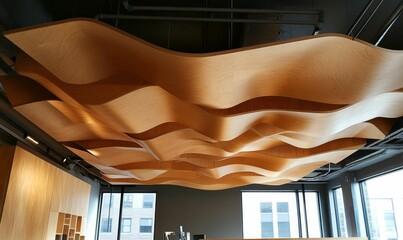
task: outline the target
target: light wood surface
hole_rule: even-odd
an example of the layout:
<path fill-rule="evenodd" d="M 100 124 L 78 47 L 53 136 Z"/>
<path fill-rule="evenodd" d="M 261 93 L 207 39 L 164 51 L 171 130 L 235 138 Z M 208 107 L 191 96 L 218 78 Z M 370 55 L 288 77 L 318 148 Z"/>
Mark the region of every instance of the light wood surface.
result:
<path fill-rule="evenodd" d="M 3 218 L 0 224 L 0 236 L 8 240 L 34 239 L 33 240 L 55 239 L 55 235 L 58 228 L 60 228 L 58 221 L 59 212 L 65 212 L 71 214 L 87 217 L 90 189 L 90 185 L 78 179 L 59 169 L 19 147 L 16 147 L 4 209 L 4 213 Z"/>
<path fill-rule="evenodd" d="M 0 224 L 2 217 L 3 209 L 6 197 L 11 169 L 14 156 L 15 147 L 13 146 L 1 146 L 0 149 Z"/>
<path fill-rule="evenodd" d="M 1 81 L 14 108 L 85 160 L 101 170 L 105 179 L 111 183 L 128 184 L 172 184 L 208 190 L 217 190 L 254 183 L 278 185 L 297 180 L 326 163 L 337 163 L 364 145 L 367 139 L 382 139 L 389 131 L 395 119 L 403 115 L 403 53 L 379 48 L 341 35 L 320 35 L 284 43 L 263 45 L 208 54 L 189 54 L 170 51 L 152 45 L 104 24 L 92 20 L 76 19 L 7 33 L 6 37 L 23 50 L 17 55 L 16 70 L 26 77 L 2 78 Z M 22 99 L 17 96 L 29 91 Z"/>

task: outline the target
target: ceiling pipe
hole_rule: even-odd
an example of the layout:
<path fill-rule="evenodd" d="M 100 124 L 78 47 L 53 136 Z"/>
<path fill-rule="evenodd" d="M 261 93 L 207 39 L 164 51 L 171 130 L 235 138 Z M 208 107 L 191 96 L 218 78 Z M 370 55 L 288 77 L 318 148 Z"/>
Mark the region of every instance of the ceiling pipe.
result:
<path fill-rule="evenodd" d="M 205 7 L 207 8 L 201 7 L 165 7 L 143 6 L 139 6 L 129 5 L 128 1 L 124 1 L 123 6 L 129 11 L 167 11 L 200 12 L 214 12 L 237 13 L 259 13 L 278 14 L 282 14 L 305 15 L 321 15 L 321 11 L 313 10 L 308 11 L 290 10 L 283 10 L 265 9 L 231 8 L 211 8 Z"/>
<path fill-rule="evenodd" d="M 300 21 L 284 20 L 280 20 L 258 19 L 240 19 L 214 18 L 210 18 L 182 17 L 148 16 L 125 15 L 107 14 L 99 14 L 95 16 L 95 20 L 106 19 L 115 19 L 138 20 L 153 20 L 176 21 L 184 21 L 207 22 L 221 22 L 232 23 L 230 22 L 237 23 L 256 23 L 277 24 L 301 25 L 311 25 L 319 28 L 319 22 Z"/>
<path fill-rule="evenodd" d="M 360 14 L 358 18 L 355 20 L 353 25 L 348 32 L 347 35 L 351 36 L 352 33 L 357 26 L 360 21 L 361 21 L 363 17 L 367 12 L 370 7 L 374 1 L 375 0 L 370 0 L 372 1 L 369 1 L 365 8 L 363 10 Z"/>
<path fill-rule="evenodd" d="M 337 171 L 331 172 L 325 176 L 324 181 L 328 181 L 336 177 L 341 175 L 343 173 L 353 170 L 354 167 L 364 167 L 367 165 L 373 164 L 379 161 L 380 157 L 386 154 L 387 150 L 381 149 L 383 150 L 378 150 L 363 157 L 351 162 L 347 164 L 341 169 Z"/>
<path fill-rule="evenodd" d="M 400 4 L 393 13 L 392 15 L 383 26 L 380 31 L 382 33 L 377 35 L 379 36 L 375 44 L 375 46 L 378 46 L 381 42 L 390 29 L 396 21 L 400 16 L 402 12 L 403 8 L 403 3 L 400 3 Z"/>
<path fill-rule="evenodd" d="M 391 144 L 389 143 L 394 141 L 392 140 L 398 140 L 403 139 L 403 128 L 402 128 L 393 132 L 387 136 L 383 139 L 378 140 L 361 148 L 360 150 L 372 150 L 387 149 L 391 149 L 402 150 L 403 149 L 402 145 L 396 144 Z"/>
<path fill-rule="evenodd" d="M 372 18 L 382 4 L 383 2 L 383 0 L 381 0 L 377 5 L 365 22 L 361 27 L 357 33 L 353 36 L 353 40 L 354 39 L 359 36 L 362 31 L 366 26 Z"/>

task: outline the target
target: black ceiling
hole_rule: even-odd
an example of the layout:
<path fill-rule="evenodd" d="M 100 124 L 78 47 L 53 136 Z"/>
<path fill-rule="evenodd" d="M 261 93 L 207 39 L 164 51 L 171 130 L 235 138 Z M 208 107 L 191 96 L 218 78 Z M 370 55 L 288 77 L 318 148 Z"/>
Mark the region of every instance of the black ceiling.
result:
<path fill-rule="evenodd" d="M 41 0 L 3 0 L 0 9 L 0 22 L 3 28 L 7 30 L 75 17 L 82 17 L 95 18 L 117 27 L 147 41 L 165 48 L 183 52 L 211 52 L 276 41 L 311 35 L 318 29 L 320 33 L 335 33 L 348 34 L 368 42 L 375 44 L 393 21 L 379 46 L 391 49 L 403 49 L 403 18 L 398 18 L 393 23 L 394 17 L 401 12 L 402 0 L 260 0 L 109 0 L 73 0 L 69 1 Z M 275 13 L 265 12 L 261 10 L 269 10 Z M 268 20 L 271 23 L 261 23 Z M 235 9 L 232 13 L 229 9 Z M 249 21 L 261 21 L 257 23 Z M 223 9 L 218 12 L 217 8 Z M 242 11 L 245 9 L 253 11 Z"/>

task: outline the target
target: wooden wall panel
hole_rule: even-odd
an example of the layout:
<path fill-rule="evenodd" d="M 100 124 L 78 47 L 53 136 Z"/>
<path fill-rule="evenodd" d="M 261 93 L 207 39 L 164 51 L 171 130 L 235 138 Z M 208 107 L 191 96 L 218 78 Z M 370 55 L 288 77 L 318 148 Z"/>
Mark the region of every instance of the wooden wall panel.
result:
<path fill-rule="evenodd" d="M 59 213 L 54 211 L 50 211 L 49 214 L 49 221 L 47 230 L 47 234 L 46 239 L 49 240 L 54 240 L 55 238 L 54 232 L 55 233 L 57 229 L 58 217 Z"/>
<path fill-rule="evenodd" d="M 65 176 L 64 174 L 60 175 L 59 173 L 58 177 L 54 179 L 54 186 L 52 190 L 53 194 L 52 193 L 51 207 L 51 211 L 57 212 L 59 211 L 62 199 L 62 196 L 64 189 L 61 187 L 58 186 L 63 186 L 63 182 L 65 181 Z"/>
<path fill-rule="evenodd" d="M 3 220 L 0 224 L 0 236 L 5 236 L 7 240 L 22 240 L 26 239 L 33 240 L 54 239 L 54 234 L 56 229 L 58 212 L 62 211 L 83 216 L 87 216 L 90 189 L 90 185 L 66 173 L 36 156 L 16 146 L 5 204 Z"/>
<path fill-rule="evenodd" d="M 0 227 L 0 236 L 7 236 L 7 239 L 34 239 L 41 240 L 46 236 L 52 191 L 48 190 L 53 188 L 53 180 L 55 176 L 55 168 L 49 164 L 21 148 L 17 147 L 15 151 L 14 159 L 9 184 L 8 191 L 4 208 L 4 217 Z"/>
<path fill-rule="evenodd" d="M 7 191 L 8 183 L 12 165 L 12 162 L 14 154 L 14 146 L 1 146 L 0 149 L 0 222 L 1 222 L 3 210 L 4 205 Z"/>
<path fill-rule="evenodd" d="M 82 201 L 82 199 L 89 199 L 90 189 L 90 185 L 84 183 L 80 180 L 65 173 L 61 170 L 57 168 L 57 174 L 59 177 L 55 180 L 57 184 L 54 185 L 53 193 L 52 206 L 52 211 L 64 212 L 76 215 L 85 216 L 86 217 L 88 206 L 88 201 Z"/>

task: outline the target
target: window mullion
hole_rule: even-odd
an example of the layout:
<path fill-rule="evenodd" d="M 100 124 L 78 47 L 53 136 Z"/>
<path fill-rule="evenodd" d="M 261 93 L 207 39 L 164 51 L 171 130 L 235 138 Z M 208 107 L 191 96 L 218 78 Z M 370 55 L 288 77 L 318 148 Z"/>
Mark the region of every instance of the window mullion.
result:
<path fill-rule="evenodd" d="M 302 221 L 300 205 L 300 201 L 299 194 L 298 190 L 295 191 L 296 197 L 297 212 L 298 220 L 298 226 L 299 234 L 299 238 L 302 238 L 303 237 L 302 228 Z"/>
<path fill-rule="evenodd" d="M 120 195 L 121 193 L 120 200 L 119 211 L 118 224 L 117 239 L 120 240 L 121 231 L 122 217 L 123 205 L 124 199 L 123 194 L 124 196 L 124 187 L 121 187 L 120 190 L 121 190 Z"/>

